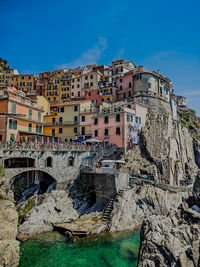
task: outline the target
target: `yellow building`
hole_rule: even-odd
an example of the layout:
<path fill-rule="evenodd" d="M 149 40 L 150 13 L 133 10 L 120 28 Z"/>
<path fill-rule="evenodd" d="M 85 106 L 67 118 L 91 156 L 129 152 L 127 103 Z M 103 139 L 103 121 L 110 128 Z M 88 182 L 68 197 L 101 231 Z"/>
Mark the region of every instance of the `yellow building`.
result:
<path fill-rule="evenodd" d="M 39 76 L 42 84 L 44 84 L 45 88 L 45 95 L 46 99 L 50 102 L 51 107 L 54 107 L 67 101 L 70 100 L 71 96 L 71 75 L 68 75 L 68 74 L 65 70 L 61 69 L 62 70 L 51 71 L 47 73 L 40 73 Z"/>
<path fill-rule="evenodd" d="M 68 103 L 60 104 L 58 107 L 58 136 L 65 142 L 70 142 L 81 137 L 85 137 L 86 131 L 88 134 L 90 130 L 91 133 L 91 129 L 89 129 L 88 116 L 89 112 L 91 109 L 91 101 L 72 101 Z M 81 115 L 81 121 L 83 116 L 87 117 L 87 120 L 83 121 L 80 124 L 80 117 Z M 85 133 L 83 136 L 82 133 L 84 133 L 83 127 L 85 127 Z M 79 131 L 81 130 L 82 132 Z"/>
<path fill-rule="evenodd" d="M 8 78 L 8 84 L 10 87 L 14 87 L 18 89 L 18 90 L 22 90 L 23 92 L 27 94 L 28 93 L 32 93 L 36 91 L 36 86 L 38 79 L 35 75 L 30 74 L 21 74 L 19 75 L 15 75 L 11 77 Z"/>
<path fill-rule="evenodd" d="M 58 137 L 58 117 L 55 115 L 45 115 L 44 118 L 44 123 L 43 132 L 44 134 L 49 136 Z"/>

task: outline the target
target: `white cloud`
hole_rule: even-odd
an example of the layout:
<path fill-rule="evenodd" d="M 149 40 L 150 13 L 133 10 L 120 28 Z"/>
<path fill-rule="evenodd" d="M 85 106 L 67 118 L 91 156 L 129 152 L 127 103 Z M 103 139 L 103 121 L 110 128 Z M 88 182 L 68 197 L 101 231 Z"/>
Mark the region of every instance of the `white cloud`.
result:
<path fill-rule="evenodd" d="M 105 38 L 101 37 L 99 37 L 98 40 L 98 42 L 92 47 L 86 51 L 82 53 L 82 55 L 76 59 L 68 63 L 60 64 L 62 65 L 57 65 L 56 68 L 65 69 L 71 68 L 75 68 L 79 66 L 84 66 L 88 64 L 98 63 L 96 62 L 101 58 L 104 51 L 106 50 L 107 46 L 107 41 Z"/>
<path fill-rule="evenodd" d="M 195 90 L 187 91 L 182 94 L 185 96 L 190 96 L 188 97 L 193 96 L 200 96 L 200 88 L 199 90 Z"/>

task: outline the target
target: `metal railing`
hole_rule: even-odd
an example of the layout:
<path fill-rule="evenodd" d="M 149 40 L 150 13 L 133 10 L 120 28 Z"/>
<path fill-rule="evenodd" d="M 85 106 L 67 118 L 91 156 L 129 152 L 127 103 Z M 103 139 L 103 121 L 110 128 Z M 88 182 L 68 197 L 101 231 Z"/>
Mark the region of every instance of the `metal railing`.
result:
<path fill-rule="evenodd" d="M 28 143 L 0 143 L 0 150 L 14 150 L 33 151 L 68 151 L 87 152 L 96 152 L 102 150 L 98 146 L 90 145 L 75 143 L 71 144 L 59 143 L 48 143 L 50 144 L 36 143 L 30 142 Z"/>

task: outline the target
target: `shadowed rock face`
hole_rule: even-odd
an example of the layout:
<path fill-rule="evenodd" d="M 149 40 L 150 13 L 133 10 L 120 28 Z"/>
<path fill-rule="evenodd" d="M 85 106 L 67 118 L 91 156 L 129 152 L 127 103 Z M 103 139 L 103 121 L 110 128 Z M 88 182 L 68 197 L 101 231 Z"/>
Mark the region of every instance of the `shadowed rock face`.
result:
<path fill-rule="evenodd" d="M 17 229 L 18 217 L 13 200 L 13 195 L 11 191 L 10 192 L 10 187 L 8 181 L 5 177 L 1 177 L 0 180 L 0 266 L 11 267 L 13 267 L 18 266 L 19 260 L 19 243 L 16 239 Z"/>
<path fill-rule="evenodd" d="M 153 215 L 143 221 L 141 232 L 141 244 L 140 248 L 138 265 L 139 267 L 148 266 L 166 266 L 195 267 L 200 266 L 200 199 L 196 196 L 190 196 L 186 201 L 181 204 L 178 210 L 176 209 L 172 210 L 168 216 L 163 216 L 161 215 L 157 216 Z"/>
<path fill-rule="evenodd" d="M 200 190 L 200 169 L 198 172 L 195 180 L 193 189 L 195 193 L 199 194 Z"/>

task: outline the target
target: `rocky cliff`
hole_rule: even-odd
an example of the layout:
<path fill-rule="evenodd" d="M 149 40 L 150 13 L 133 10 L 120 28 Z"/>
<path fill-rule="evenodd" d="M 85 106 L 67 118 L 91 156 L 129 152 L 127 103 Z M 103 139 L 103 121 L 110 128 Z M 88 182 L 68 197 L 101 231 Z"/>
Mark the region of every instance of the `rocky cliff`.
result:
<path fill-rule="evenodd" d="M 187 197 L 189 193 L 185 192 L 175 193 L 171 193 L 155 187 L 153 186 L 147 185 L 142 187 L 136 186 L 130 190 L 124 191 L 123 195 L 118 197 L 114 204 L 114 208 L 111 214 L 110 227 L 110 231 L 114 232 L 115 231 L 120 231 L 132 229 L 141 225 L 143 220 L 153 214 L 158 215 L 167 215 L 171 209 L 176 208 L 182 203 L 183 199 Z"/>
<path fill-rule="evenodd" d="M 11 193 L 10 188 L 10 186 L 7 179 L 6 178 L 1 176 L 0 179 L 0 266 L 11 267 L 13 267 L 18 266 L 19 258 L 19 243 L 20 242 L 16 241 L 17 227 L 18 219 L 18 215 L 15 208 L 12 191 Z"/>
<path fill-rule="evenodd" d="M 197 163 L 200 159 L 200 155 L 197 144 L 195 150 L 195 145 L 199 137 L 199 123 L 193 124 L 191 131 L 191 124 L 184 124 L 182 119 L 179 115 L 175 120 L 173 117 L 173 113 L 168 109 L 164 108 L 160 102 L 160 106 L 156 105 L 157 107 L 156 112 L 150 108 L 146 124 L 141 133 L 141 141 L 139 146 L 134 148 L 127 153 L 126 159 L 128 162 L 127 167 L 131 170 L 138 172 L 140 174 L 145 174 L 152 175 L 158 182 L 170 184 L 171 186 L 188 185 L 193 183 L 198 169 Z"/>
<path fill-rule="evenodd" d="M 141 244 L 140 248 L 138 265 L 139 267 L 146 266 L 152 267 L 157 266 L 165 266 L 196 267 L 200 266 L 200 199 L 196 196 L 190 196 L 187 200 L 180 205 L 178 209 L 174 209 L 166 216 L 161 215 L 157 216 L 153 215 L 143 221 L 141 232 Z"/>

